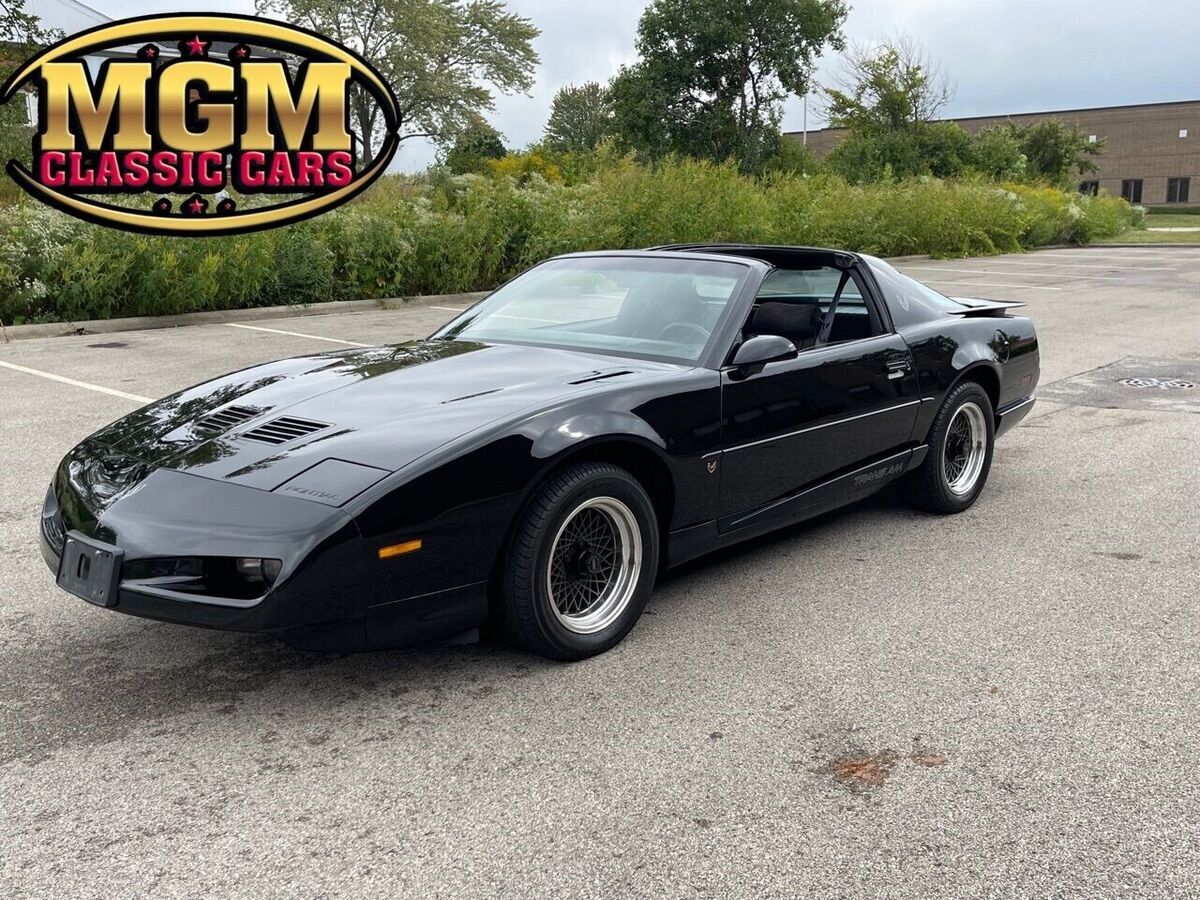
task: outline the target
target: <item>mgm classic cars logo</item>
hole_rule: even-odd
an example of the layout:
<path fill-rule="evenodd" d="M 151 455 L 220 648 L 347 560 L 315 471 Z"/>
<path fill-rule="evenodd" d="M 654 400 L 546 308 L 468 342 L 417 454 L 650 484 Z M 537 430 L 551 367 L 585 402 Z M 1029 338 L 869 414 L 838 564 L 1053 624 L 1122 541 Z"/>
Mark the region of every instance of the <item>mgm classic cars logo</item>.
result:
<path fill-rule="evenodd" d="M 0 95 L 6 101 L 26 87 L 36 88 L 38 113 L 31 168 L 10 160 L 7 171 L 32 196 L 82 219 L 138 232 L 181 235 L 229 234 L 268 228 L 310 217 L 351 199 L 385 171 L 398 145 L 399 111 L 392 89 L 373 67 L 355 53 L 315 33 L 282 23 L 249 16 L 184 14 L 145 17 L 119 21 L 73 35 L 33 57 L 10 77 Z M 386 133 L 378 154 L 360 167 L 349 116 L 352 90 L 378 106 Z"/>

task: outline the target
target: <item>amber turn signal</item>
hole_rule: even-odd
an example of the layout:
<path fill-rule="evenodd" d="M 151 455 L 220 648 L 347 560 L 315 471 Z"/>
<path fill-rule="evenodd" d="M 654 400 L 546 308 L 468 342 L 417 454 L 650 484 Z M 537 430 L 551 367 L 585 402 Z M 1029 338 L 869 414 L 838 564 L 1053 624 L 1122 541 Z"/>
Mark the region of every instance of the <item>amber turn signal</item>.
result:
<path fill-rule="evenodd" d="M 416 539 L 405 542 L 380 548 L 377 555 L 381 559 L 387 559 L 418 551 L 422 548 L 422 539 Z"/>

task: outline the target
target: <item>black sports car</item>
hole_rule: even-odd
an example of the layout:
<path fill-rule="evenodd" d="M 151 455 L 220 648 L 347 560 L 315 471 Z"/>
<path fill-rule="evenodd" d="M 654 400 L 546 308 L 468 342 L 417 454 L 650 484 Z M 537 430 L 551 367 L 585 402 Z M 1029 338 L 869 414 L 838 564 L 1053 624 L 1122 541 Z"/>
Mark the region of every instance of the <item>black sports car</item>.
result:
<path fill-rule="evenodd" d="M 947 298 L 867 255 L 804 248 L 682 245 L 649 250 L 577 254 L 550 259 L 524 273 L 420 342 L 286 359 L 231 374 L 158 401 L 97 432 L 65 456 L 47 494 L 41 524 L 42 551 L 61 587 L 98 605 L 141 616 L 207 627 L 272 633 L 298 646 L 334 649 L 378 648 L 492 625 L 526 648 L 565 660 L 612 648 L 635 625 L 660 569 L 857 500 L 892 482 L 920 509 L 957 513 L 974 503 L 987 479 L 995 438 L 1029 413 L 1040 371 L 1033 322 L 1010 311 L 1021 304 Z"/>

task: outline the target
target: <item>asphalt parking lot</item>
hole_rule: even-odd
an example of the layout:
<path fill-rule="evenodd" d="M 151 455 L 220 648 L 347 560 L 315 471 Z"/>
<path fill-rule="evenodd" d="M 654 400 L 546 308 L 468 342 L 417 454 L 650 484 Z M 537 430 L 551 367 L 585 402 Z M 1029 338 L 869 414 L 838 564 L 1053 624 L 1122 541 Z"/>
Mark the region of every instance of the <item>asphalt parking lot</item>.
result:
<path fill-rule="evenodd" d="M 731 897 L 1196 896 L 1200 887 L 1200 371 L 1200 248 L 1089 248 L 902 266 L 947 294 L 1026 300 L 1040 332 L 1044 373 L 1037 409 L 999 444 L 988 489 L 973 510 L 952 519 L 913 514 L 889 494 L 696 564 L 662 582 L 638 628 L 615 651 L 575 666 L 552 663 L 491 643 L 350 656 L 307 655 L 262 638 L 179 628 L 104 612 L 57 592 L 36 548 L 37 513 L 57 459 L 90 431 L 152 399 L 225 371 L 284 356 L 421 337 L 454 312 L 438 306 L 0 343 L 0 886 L 5 897 Z"/>

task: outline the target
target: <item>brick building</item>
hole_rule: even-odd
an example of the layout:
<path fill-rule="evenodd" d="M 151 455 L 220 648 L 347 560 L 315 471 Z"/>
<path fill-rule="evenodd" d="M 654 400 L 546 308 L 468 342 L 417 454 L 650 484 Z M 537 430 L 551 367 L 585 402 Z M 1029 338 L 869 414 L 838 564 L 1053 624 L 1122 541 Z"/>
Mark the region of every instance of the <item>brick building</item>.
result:
<path fill-rule="evenodd" d="M 1100 189 L 1147 206 L 1177 206 L 1200 205 L 1200 100 L 1184 101 L 951 119 L 969 132 L 1008 122 L 1027 125 L 1050 119 L 1057 119 L 1104 143 L 1104 154 L 1092 158 L 1099 171 L 1083 176 L 1079 189 L 1093 193 Z M 808 146 L 818 158 L 830 151 L 843 137 L 844 129 L 822 129 L 807 132 Z M 801 132 L 791 132 L 790 137 L 801 139 Z"/>

